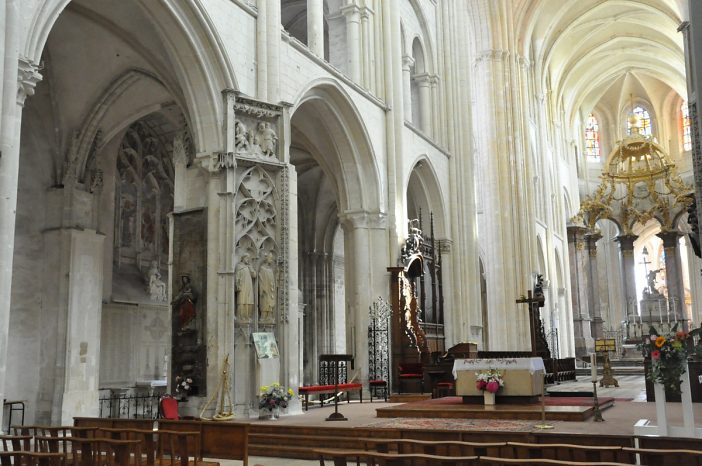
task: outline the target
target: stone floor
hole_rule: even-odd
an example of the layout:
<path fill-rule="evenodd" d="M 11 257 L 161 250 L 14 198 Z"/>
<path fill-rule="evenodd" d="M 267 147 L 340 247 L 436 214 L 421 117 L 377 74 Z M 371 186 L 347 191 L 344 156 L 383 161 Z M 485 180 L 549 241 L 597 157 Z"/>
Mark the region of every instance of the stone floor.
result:
<path fill-rule="evenodd" d="M 596 423 L 591 419 L 584 422 L 568 422 L 560 421 L 554 422 L 554 432 L 575 433 L 597 432 L 603 434 L 614 434 L 633 435 L 634 425 L 639 419 L 652 419 L 655 424 L 655 403 L 646 403 L 645 398 L 644 376 L 618 376 L 619 387 L 598 388 L 598 396 L 607 396 L 614 397 L 616 401 L 613 407 L 603 411 L 604 422 Z M 366 425 L 376 421 L 375 408 L 390 406 L 387 402 L 361 403 L 353 402 L 340 404 L 339 409 L 349 420 L 344 422 L 345 426 L 352 427 Z M 311 409 L 303 415 L 291 416 L 283 416 L 277 423 L 293 425 L 329 425 L 324 420 L 334 408 L 325 407 Z M 297 466 L 318 465 L 319 461 L 299 460 L 283 458 L 249 457 L 249 466 Z M 592 391 L 592 384 L 589 377 L 580 377 L 575 381 L 548 386 L 547 391 L 577 392 Z M 668 411 L 669 421 L 673 424 L 682 425 L 682 415 L 680 403 L 670 403 Z M 702 425 L 702 403 L 697 403 L 693 406 L 697 425 Z M 222 466 L 241 466 L 241 461 L 219 460 Z M 272 422 L 255 420 L 251 422 Z"/>

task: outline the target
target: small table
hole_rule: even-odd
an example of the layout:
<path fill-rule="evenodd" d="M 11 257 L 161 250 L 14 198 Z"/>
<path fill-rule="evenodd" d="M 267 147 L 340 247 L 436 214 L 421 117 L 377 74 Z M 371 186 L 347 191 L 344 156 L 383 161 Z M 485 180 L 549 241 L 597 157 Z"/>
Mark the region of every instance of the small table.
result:
<path fill-rule="evenodd" d="M 24 425 L 25 411 L 25 400 L 11 400 L 13 401 L 4 400 L 3 407 L 9 407 L 9 411 L 7 427 L 7 433 L 9 433 L 12 425 L 12 416 L 14 411 L 18 411 L 21 412 L 21 425 Z"/>

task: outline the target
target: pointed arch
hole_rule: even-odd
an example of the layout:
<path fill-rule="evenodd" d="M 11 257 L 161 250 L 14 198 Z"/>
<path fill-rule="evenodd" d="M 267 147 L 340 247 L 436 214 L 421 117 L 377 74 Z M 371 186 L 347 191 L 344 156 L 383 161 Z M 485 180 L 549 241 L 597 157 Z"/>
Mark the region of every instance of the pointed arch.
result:
<path fill-rule="evenodd" d="M 351 99 L 338 83 L 327 79 L 320 79 L 313 82 L 300 93 L 291 113 L 291 123 L 293 134 L 303 141 L 324 171 L 334 182 L 339 196 L 338 203 L 340 211 L 383 211 L 385 206 L 381 198 L 381 189 L 380 172 L 377 160 L 361 115 Z M 314 135 L 313 139 L 305 135 Z"/>
<path fill-rule="evenodd" d="M 223 44 L 200 0 L 185 2 L 166 0 L 155 2 L 148 0 L 134 0 L 140 7 L 159 35 L 174 67 L 177 81 L 181 88 L 188 111 L 197 152 L 221 150 L 223 145 L 223 135 L 220 130 L 223 112 L 222 89 L 239 89 L 234 71 Z M 71 0 L 48 0 L 39 6 L 31 20 L 31 26 L 27 29 L 29 33 L 25 40 L 24 56 L 34 63 L 40 63 L 42 53 L 51 31 L 59 16 L 69 4 Z"/>

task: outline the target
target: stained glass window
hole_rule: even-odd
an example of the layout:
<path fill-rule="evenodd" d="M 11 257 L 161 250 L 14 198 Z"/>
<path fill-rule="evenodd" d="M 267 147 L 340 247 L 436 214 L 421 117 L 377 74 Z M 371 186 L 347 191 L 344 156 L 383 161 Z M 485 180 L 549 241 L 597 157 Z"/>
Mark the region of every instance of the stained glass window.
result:
<path fill-rule="evenodd" d="M 681 127 L 683 146 L 683 151 L 689 151 L 692 149 L 690 121 L 689 111 L 687 102 L 683 102 L 681 109 Z"/>
<path fill-rule="evenodd" d="M 599 126 L 596 118 L 593 114 L 589 114 L 587 120 L 585 130 L 585 153 L 587 157 L 599 158 L 601 154 Z"/>
<path fill-rule="evenodd" d="M 646 136 L 650 136 L 652 133 L 650 113 L 642 106 L 636 106 L 633 110 L 633 114 L 637 117 L 639 129 L 639 134 Z M 628 134 L 632 133 L 631 129 L 633 125 L 628 120 L 627 125 Z"/>

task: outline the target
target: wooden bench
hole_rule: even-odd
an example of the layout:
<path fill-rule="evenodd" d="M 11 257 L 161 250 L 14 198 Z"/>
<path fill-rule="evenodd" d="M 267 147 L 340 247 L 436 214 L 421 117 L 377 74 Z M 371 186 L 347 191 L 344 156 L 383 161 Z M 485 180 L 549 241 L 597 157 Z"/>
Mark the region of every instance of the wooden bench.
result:
<path fill-rule="evenodd" d="M 244 466 L 248 465 L 248 450 L 249 424 L 231 421 L 222 422 L 195 420 L 158 420 L 158 429 L 155 433 L 166 431 L 185 432 L 199 432 L 199 452 L 192 451 L 199 458 L 212 458 L 242 460 Z M 77 417 L 73 419 L 77 426 L 97 426 L 110 429 L 119 428 L 146 430 L 154 428 L 154 420 L 130 419 L 112 419 Z"/>
<path fill-rule="evenodd" d="M 507 447 L 507 442 L 488 442 L 444 441 L 430 441 L 411 439 L 393 439 L 371 438 L 363 438 L 359 441 L 362 441 L 366 450 L 384 453 L 417 454 L 417 453 L 447 456 L 478 456 L 482 455 L 497 456 L 503 456 L 504 452 Z"/>
<path fill-rule="evenodd" d="M 673 465 L 684 466 L 693 465 L 698 466 L 702 465 L 702 451 L 698 450 L 680 449 L 637 448 L 624 447 L 623 451 L 631 456 L 630 461 L 634 461 L 637 455 L 639 456 L 640 464 L 663 465 Z"/>
<path fill-rule="evenodd" d="M 540 466 L 549 465 L 574 466 L 627 466 L 634 465 L 635 463 L 601 462 L 584 461 L 586 462 L 551 459 L 535 458 L 528 459 L 518 458 L 504 458 L 481 456 L 476 464 L 480 466 L 491 466 L 514 465 L 536 465 Z"/>
<path fill-rule="evenodd" d="M 358 464 L 362 460 L 368 465 L 400 466 L 410 464 L 423 464 L 435 466 L 474 466 L 478 464 L 478 456 L 448 456 L 424 454 L 417 453 L 413 454 L 407 454 L 374 452 L 363 450 L 321 449 L 313 449 L 314 453 L 319 456 L 320 462 L 320 466 L 325 466 L 325 458 L 330 458 L 334 466 L 347 466 L 347 458 L 352 458 L 352 464 Z"/>
<path fill-rule="evenodd" d="M 357 390 L 359 393 L 360 402 L 362 403 L 362 392 L 363 386 L 359 383 L 343 383 L 345 384 L 331 385 L 319 385 L 303 386 L 298 388 L 298 393 L 304 396 L 304 407 L 305 411 L 308 410 L 309 404 L 309 396 L 313 394 L 336 394 L 344 392 L 347 394 L 347 402 L 350 402 L 349 393 Z M 324 400 L 320 398 L 321 405 L 323 406 Z"/>
<path fill-rule="evenodd" d="M 567 461 L 576 461 L 617 462 L 628 463 L 631 456 L 623 452 L 623 447 L 618 446 L 585 445 L 577 444 L 543 443 L 507 442 L 508 447 L 511 451 L 506 452 L 500 456 L 513 458 L 536 459 L 545 459 Z"/>

